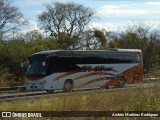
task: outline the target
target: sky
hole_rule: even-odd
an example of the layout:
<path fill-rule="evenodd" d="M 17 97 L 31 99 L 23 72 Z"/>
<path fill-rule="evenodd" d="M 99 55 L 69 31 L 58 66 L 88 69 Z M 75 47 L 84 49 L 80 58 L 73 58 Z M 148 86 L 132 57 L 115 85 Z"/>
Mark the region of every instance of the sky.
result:
<path fill-rule="evenodd" d="M 86 6 L 84 7 L 89 7 L 93 9 L 96 13 L 96 18 L 93 20 L 91 22 L 88 26 L 88 28 L 91 28 L 96 27 L 100 29 L 104 28 L 105 29 L 109 31 L 124 31 L 128 24 L 129 24 L 140 21 L 148 25 L 154 26 L 151 28 L 154 29 L 160 30 L 160 0 L 13 0 L 13 4 L 17 7 L 18 7 L 26 19 L 28 19 L 30 24 L 26 27 L 23 28 L 23 31 L 36 30 L 34 29 L 39 30 L 37 23 L 37 17 L 41 12 L 45 11 L 45 7 L 44 4 L 49 4 L 57 1 L 66 3 L 69 2 L 74 2 Z"/>

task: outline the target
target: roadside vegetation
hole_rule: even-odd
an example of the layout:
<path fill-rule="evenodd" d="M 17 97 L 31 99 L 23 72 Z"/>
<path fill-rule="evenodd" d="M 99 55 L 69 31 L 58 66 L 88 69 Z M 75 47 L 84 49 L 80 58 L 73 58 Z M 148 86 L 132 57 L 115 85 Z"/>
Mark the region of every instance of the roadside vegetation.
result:
<path fill-rule="evenodd" d="M 93 91 L 89 93 L 73 93 L 68 95 L 64 95 L 52 97 L 47 97 L 31 99 L 23 100 L 16 100 L 9 102 L 0 102 L 0 110 L 3 111 L 159 111 L 160 107 L 160 82 L 156 87 L 152 88 L 143 88 L 133 89 L 119 90 L 104 92 Z M 99 118 L 100 119 L 106 119 L 104 118 Z M 81 118 L 76 118 L 79 119 L 83 119 Z M 147 119 L 151 119 L 149 118 L 144 118 Z M 68 118 L 64 118 L 62 119 L 66 119 Z M 97 119 L 97 118 L 93 118 L 93 119 Z M 124 118 L 122 119 L 126 119 L 128 118 Z M 85 119 L 87 118 L 82 118 Z"/>

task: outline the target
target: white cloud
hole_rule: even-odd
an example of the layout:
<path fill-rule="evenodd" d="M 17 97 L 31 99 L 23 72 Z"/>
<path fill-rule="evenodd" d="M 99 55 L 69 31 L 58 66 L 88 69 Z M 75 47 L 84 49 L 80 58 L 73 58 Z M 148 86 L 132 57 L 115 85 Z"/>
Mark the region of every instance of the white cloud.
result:
<path fill-rule="evenodd" d="M 159 22 L 151 21 L 150 23 L 152 26 L 151 30 L 160 30 L 160 23 Z"/>
<path fill-rule="evenodd" d="M 33 13 L 37 14 L 40 14 L 44 11 L 40 10 L 38 10 Z"/>
<path fill-rule="evenodd" d="M 148 15 L 155 13 L 160 13 L 160 9 L 156 7 L 148 6 L 148 8 L 146 7 L 147 5 L 145 4 L 152 5 L 160 5 L 160 2 L 146 2 L 146 4 L 144 3 L 143 5 L 138 2 L 136 2 L 136 3 L 120 5 L 121 4 L 116 5 L 112 4 L 113 5 L 105 5 L 95 8 L 95 9 L 98 13 L 99 16 L 103 18 L 99 18 L 103 21 L 93 22 L 89 25 L 89 28 L 97 27 L 98 28 L 104 28 L 107 30 L 116 31 L 120 31 L 124 30 L 129 22 L 132 18 L 133 15 L 133 18 L 142 19 L 151 19 L 153 18 Z M 43 12 L 42 5 L 44 3 L 51 3 L 57 1 L 59 0 L 57 0 L 19 0 L 14 1 L 20 6 L 31 6 L 35 8 L 38 6 L 40 7 L 38 8 L 31 13 L 28 14 L 32 14 L 34 13 L 34 15 L 37 14 L 41 13 L 42 10 Z M 37 23 L 33 21 L 32 17 L 35 17 L 32 15 L 31 16 L 32 22 L 30 19 L 29 21 L 30 23 L 31 24 L 26 27 L 25 26 L 26 31 L 31 30 L 35 30 L 33 29 L 39 30 L 38 26 L 37 28 Z M 160 25 L 160 24 L 155 24 L 155 26 L 153 27 L 158 28 Z M 108 21 L 105 17 L 111 18 L 109 21 L 112 21 L 109 23 Z M 155 15 L 155 19 L 159 19 L 158 15 Z M 120 22 L 120 21 L 124 21 L 125 22 Z M 139 15 L 138 17 L 135 15 Z M 116 19 L 113 18 L 117 17 Z M 112 18 L 114 21 L 113 23 Z M 116 21 L 118 21 L 119 22 L 114 22 Z M 145 23 L 147 23 L 146 20 Z M 91 6 L 93 5 L 88 5 Z M 65 0 L 61 0 L 63 1 Z M 127 17 L 124 17 L 125 16 Z"/>
<path fill-rule="evenodd" d="M 133 9 L 129 8 L 132 6 L 128 5 L 103 5 L 105 6 L 101 6 L 99 9 L 98 14 L 101 16 L 109 15 L 120 16 L 129 16 L 143 14 L 149 13 L 144 9 Z M 134 5 L 133 3 L 132 5 Z"/>
<path fill-rule="evenodd" d="M 32 30 L 37 29 L 35 30 L 39 30 L 38 25 L 37 27 L 37 22 L 36 22 L 29 20 L 30 25 L 29 28 L 30 26 Z"/>
<path fill-rule="evenodd" d="M 50 3 L 57 1 L 58 0 L 18 0 L 13 3 L 16 3 L 18 5 L 22 7 L 23 5 L 23 7 L 26 6 L 24 7 L 33 6 L 40 6 L 41 5 L 42 7 L 43 4 Z"/>
<path fill-rule="evenodd" d="M 29 31 L 36 30 L 41 31 L 39 32 L 43 33 L 42 30 L 39 29 L 36 22 L 32 21 L 33 20 L 28 20 L 29 24 L 28 25 L 23 27 L 23 29 L 21 29 L 20 33 L 25 34 Z"/>
<path fill-rule="evenodd" d="M 28 6 L 42 6 L 43 4 L 53 3 L 53 2 L 69 2 L 73 0 L 16 0 L 13 2 L 22 7 L 23 6 L 23 7 L 28 7 Z M 74 1 L 74 0 L 73 1 Z"/>
<path fill-rule="evenodd" d="M 120 32 L 125 30 L 129 27 L 127 26 L 131 26 L 137 23 L 138 25 L 138 20 L 137 22 L 135 21 L 128 21 L 126 22 L 113 22 L 115 23 L 111 22 L 113 23 L 105 22 L 102 23 L 98 22 L 94 22 L 90 23 L 89 28 L 91 29 L 96 28 L 100 29 L 104 29 L 108 31 L 111 31 Z M 160 30 L 159 27 L 160 29 L 160 24 L 157 20 L 157 22 L 149 20 L 147 21 L 146 22 L 145 20 L 144 25 L 150 26 L 151 28 L 151 30 Z"/>
<path fill-rule="evenodd" d="M 108 31 L 123 31 L 127 25 L 127 22 L 119 22 L 113 23 L 105 22 L 101 23 L 97 22 L 94 22 L 90 23 L 89 27 L 90 29 L 95 28 L 102 29 L 106 29 Z"/>
<path fill-rule="evenodd" d="M 160 2 L 146 2 L 147 5 L 158 6 L 160 5 Z"/>

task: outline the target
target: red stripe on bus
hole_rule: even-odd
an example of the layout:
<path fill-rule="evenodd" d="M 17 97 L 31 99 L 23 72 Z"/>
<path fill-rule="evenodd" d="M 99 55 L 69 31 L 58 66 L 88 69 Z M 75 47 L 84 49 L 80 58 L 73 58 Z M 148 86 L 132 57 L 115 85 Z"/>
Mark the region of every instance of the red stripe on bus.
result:
<path fill-rule="evenodd" d="M 52 80 L 57 80 L 66 76 L 79 72 L 81 72 L 81 69 L 76 70 L 72 71 L 62 74 Z"/>
<path fill-rule="evenodd" d="M 25 80 L 36 81 L 43 79 L 45 77 L 27 77 L 27 79 Z"/>
<path fill-rule="evenodd" d="M 137 65 L 128 69 L 117 76 L 124 78 L 125 79 L 127 84 L 131 84 L 141 82 L 143 81 L 144 73 L 143 69 L 143 65 L 142 64 L 138 64 L 140 65 Z"/>
<path fill-rule="evenodd" d="M 103 78 L 98 78 L 90 80 L 82 84 L 81 84 L 77 87 L 75 88 L 79 88 L 92 83 L 94 82 L 103 81 L 101 80 L 106 80 L 113 79 L 113 77 L 101 77 Z"/>
<path fill-rule="evenodd" d="M 90 76 L 97 75 L 111 75 L 116 76 L 114 74 L 102 72 L 93 72 L 85 74 L 84 74 L 77 77 L 72 80 L 76 80 Z"/>

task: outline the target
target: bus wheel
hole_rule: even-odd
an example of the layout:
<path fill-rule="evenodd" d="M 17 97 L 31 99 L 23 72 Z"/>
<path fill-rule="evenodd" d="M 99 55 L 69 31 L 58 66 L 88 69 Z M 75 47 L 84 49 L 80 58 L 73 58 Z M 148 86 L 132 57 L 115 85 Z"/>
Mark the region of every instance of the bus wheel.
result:
<path fill-rule="evenodd" d="M 124 77 L 120 77 L 120 86 L 118 87 L 122 87 L 120 88 L 124 87 L 124 86 L 126 82 L 125 78 Z"/>
<path fill-rule="evenodd" d="M 72 92 L 73 90 L 74 85 L 73 84 L 73 80 L 69 79 L 65 80 L 63 88 L 63 92 Z"/>

